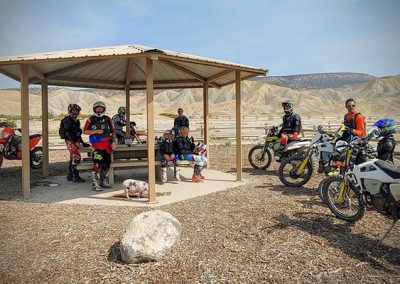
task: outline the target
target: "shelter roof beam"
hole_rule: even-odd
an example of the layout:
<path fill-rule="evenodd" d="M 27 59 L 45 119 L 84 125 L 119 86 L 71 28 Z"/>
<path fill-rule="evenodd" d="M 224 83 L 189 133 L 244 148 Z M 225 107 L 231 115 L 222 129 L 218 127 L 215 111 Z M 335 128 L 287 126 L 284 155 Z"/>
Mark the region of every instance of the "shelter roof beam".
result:
<path fill-rule="evenodd" d="M 159 59 L 159 61 L 170 66 L 187 74 L 197 79 L 201 82 L 203 83 L 206 82 L 206 78 L 184 67 L 169 60 L 163 59 Z M 220 85 L 211 82 L 209 83 L 215 87 L 220 88 Z"/>

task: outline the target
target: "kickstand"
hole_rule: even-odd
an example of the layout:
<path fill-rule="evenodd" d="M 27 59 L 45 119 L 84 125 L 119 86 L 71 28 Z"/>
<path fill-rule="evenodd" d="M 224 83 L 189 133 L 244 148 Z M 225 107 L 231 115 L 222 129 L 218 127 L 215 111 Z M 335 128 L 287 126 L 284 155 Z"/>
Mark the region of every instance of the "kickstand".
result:
<path fill-rule="evenodd" d="M 393 228 L 395 225 L 398 219 L 395 219 L 392 224 L 388 231 L 386 232 L 382 239 L 378 241 L 377 245 L 381 245 L 383 241 L 387 236 Z"/>

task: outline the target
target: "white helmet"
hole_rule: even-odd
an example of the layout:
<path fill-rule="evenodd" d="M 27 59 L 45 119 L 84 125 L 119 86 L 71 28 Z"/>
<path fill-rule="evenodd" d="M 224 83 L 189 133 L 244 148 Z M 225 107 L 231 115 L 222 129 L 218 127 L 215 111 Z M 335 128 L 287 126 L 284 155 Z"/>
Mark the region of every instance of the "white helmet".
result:
<path fill-rule="evenodd" d="M 105 103 L 101 101 L 98 101 L 93 104 L 93 112 L 94 116 L 101 117 L 105 114 L 106 108 L 106 107 Z M 102 107 L 103 109 L 104 110 L 100 112 L 96 112 L 96 110 L 94 110 L 98 107 Z"/>

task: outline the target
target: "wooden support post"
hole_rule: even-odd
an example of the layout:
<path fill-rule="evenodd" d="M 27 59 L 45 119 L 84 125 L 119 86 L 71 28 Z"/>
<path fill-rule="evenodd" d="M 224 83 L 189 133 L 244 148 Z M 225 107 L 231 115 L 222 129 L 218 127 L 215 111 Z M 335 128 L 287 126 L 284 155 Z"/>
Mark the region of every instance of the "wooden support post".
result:
<path fill-rule="evenodd" d="M 43 158 L 43 169 L 42 176 L 46 179 L 49 175 L 49 137 L 48 116 L 48 87 L 47 80 L 43 79 L 45 80 L 42 80 L 42 89 L 41 87 L 42 93 L 42 136 Z"/>
<path fill-rule="evenodd" d="M 203 109 L 204 129 L 204 143 L 208 146 L 207 149 L 206 156 L 208 159 L 207 164 L 207 168 L 211 167 L 210 166 L 210 156 L 209 137 L 209 102 L 208 89 L 208 85 L 206 81 L 203 85 Z"/>
<path fill-rule="evenodd" d="M 29 139 L 29 86 L 28 82 L 29 78 L 29 65 L 25 64 L 20 64 L 21 72 L 21 118 L 22 140 L 22 185 L 23 197 L 27 199 L 30 198 L 30 162 Z"/>
<path fill-rule="evenodd" d="M 150 58 L 146 58 L 146 87 L 147 109 L 147 137 L 148 165 L 148 169 L 149 203 L 156 203 L 155 180 L 155 155 L 154 124 L 154 109 L 153 86 L 153 60 Z"/>
<path fill-rule="evenodd" d="M 236 83 L 236 153 L 237 175 L 237 181 L 241 181 L 242 179 L 242 152 L 241 131 L 241 76 L 240 71 L 235 71 Z"/>
<path fill-rule="evenodd" d="M 130 133 L 130 89 L 128 85 L 125 90 L 126 92 L 126 134 L 129 135 Z"/>

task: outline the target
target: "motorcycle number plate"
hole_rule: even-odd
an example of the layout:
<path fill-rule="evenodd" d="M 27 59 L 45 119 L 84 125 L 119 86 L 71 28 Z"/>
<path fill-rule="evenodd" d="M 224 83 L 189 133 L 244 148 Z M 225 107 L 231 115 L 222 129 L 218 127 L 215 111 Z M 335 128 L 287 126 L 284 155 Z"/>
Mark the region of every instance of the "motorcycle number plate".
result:
<path fill-rule="evenodd" d="M 357 185 L 358 181 L 355 175 L 353 174 L 349 174 L 347 177 L 353 185 Z"/>

